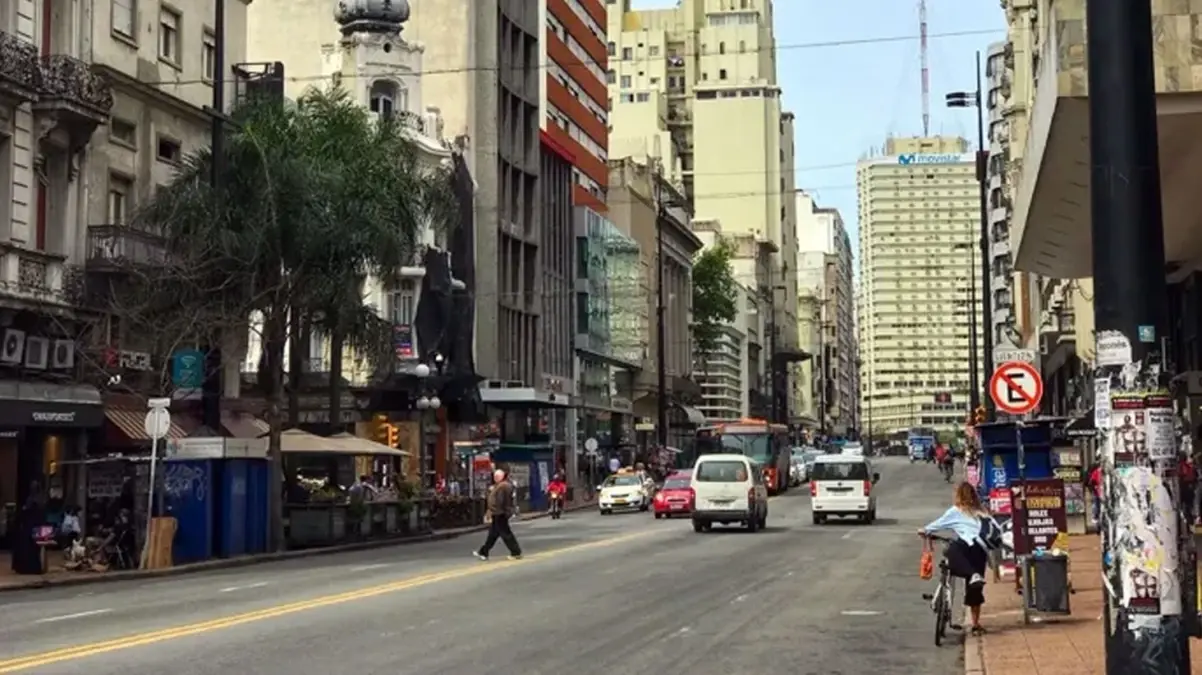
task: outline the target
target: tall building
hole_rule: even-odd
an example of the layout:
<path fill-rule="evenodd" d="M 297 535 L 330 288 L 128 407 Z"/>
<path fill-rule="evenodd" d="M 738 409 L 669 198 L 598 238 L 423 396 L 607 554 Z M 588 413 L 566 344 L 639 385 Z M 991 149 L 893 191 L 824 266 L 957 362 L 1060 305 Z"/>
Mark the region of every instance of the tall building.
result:
<path fill-rule="evenodd" d="M 798 219 L 796 266 L 799 275 L 798 292 L 804 300 L 797 313 L 802 350 L 814 355 L 803 367 L 806 375 L 798 386 L 810 388 L 807 394 L 815 423 L 832 434 L 843 435 L 860 430 L 857 415 L 860 393 L 859 388 L 858 347 L 856 338 L 853 257 L 850 239 L 841 215 L 837 209 L 820 207 L 809 193 L 797 192 L 795 202 Z M 804 317 L 801 307 L 807 308 Z"/>
<path fill-rule="evenodd" d="M 950 432 L 962 424 L 970 401 L 969 378 L 970 358 L 980 359 L 969 351 L 970 322 L 976 322 L 978 333 L 982 329 L 979 292 L 972 304 L 979 247 L 979 194 L 974 158 L 965 139 L 950 137 L 889 138 L 881 156 L 861 160 L 857 166 L 860 266 L 860 315 L 857 320 L 861 365 L 862 425 L 876 436 L 918 425 Z"/>
<path fill-rule="evenodd" d="M 548 135 L 569 152 L 572 158 L 573 203 L 603 212 L 608 186 L 609 119 L 606 83 L 607 58 L 606 47 L 606 8 L 601 0 L 539 0 L 540 24 L 546 27 L 540 44 L 545 75 L 542 82 L 540 123 Z"/>
<path fill-rule="evenodd" d="M 1010 233 L 1012 203 L 1007 187 L 1008 176 L 1006 169 L 1010 139 L 1004 105 L 1005 97 L 1010 91 L 1010 77 L 1005 66 L 1006 43 L 1002 42 L 989 45 L 986 64 L 987 100 L 989 159 L 987 173 L 988 180 L 989 262 L 992 270 L 1003 271 L 1012 268 Z M 1014 274 L 999 274 L 997 282 L 991 286 L 992 312 L 990 324 L 995 346 L 1018 346 L 1022 341 L 1016 327 Z"/>
<path fill-rule="evenodd" d="M 796 222 L 791 204 L 793 185 L 793 116 L 781 110 L 780 89 L 777 83 L 772 0 L 747 0 L 735 6 L 724 0 L 683 0 L 672 9 L 632 11 L 630 0 L 611 3 L 608 22 L 612 152 L 658 158 L 670 181 L 680 183 L 696 219 L 718 221 L 725 237 L 748 235 L 768 249 L 769 269 L 764 275 L 741 277 L 772 311 L 771 334 L 763 336 L 764 349 L 756 350 L 757 371 L 778 375 L 760 381 L 755 397 L 768 396 L 767 415 L 779 416 L 789 395 L 788 364 L 801 356 L 796 353 L 796 275 L 790 270 Z M 758 266 L 759 247 L 739 247 L 749 255 L 747 269 Z"/>

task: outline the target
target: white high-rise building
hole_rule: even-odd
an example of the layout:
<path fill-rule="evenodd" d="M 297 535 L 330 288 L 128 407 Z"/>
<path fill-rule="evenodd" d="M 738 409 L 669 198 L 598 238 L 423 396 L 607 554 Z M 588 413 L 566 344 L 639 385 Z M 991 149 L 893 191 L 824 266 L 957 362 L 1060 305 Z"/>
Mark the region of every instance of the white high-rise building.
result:
<path fill-rule="evenodd" d="M 970 403 L 970 320 L 977 323 L 978 338 L 982 337 L 977 263 L 979 240 L 979 193 L 973 156 L 965 139 L 953 137 L 889 138 L 882 156 L 859 161 L 857 169 L 860 263 L 859 344 L 861 364 L 862 426 L 877 436 L 919 425 L 949 432 L 963 424 Z"/>

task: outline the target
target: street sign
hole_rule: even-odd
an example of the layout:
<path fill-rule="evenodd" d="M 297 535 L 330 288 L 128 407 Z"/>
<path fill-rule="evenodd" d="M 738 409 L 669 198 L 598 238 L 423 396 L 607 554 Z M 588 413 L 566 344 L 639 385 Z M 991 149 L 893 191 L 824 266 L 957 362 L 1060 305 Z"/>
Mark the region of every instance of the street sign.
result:
<path fill-rule="evenodd" d="M 1013 361 L 998 365 L 990 380 L 990 395 L 999 410 L 1012 415 L 1022 415 L 1037 409 L 1043 394 L 1043 383 L 1038 371 L 1029 363 Z"/>
<path fill-rule="evenodd" d="M 171 421 L 169 412 L 165 408 L 157 407 L 149 410 L 144 421 L 144 428 L 147 434 L 151 439 L 158 440 L 164 438 L 167 434 L 169 430 Z"/>
<path fill-rule="evenodd" d="M 584 447 L 588 453 L 594 453 L 597 451 L 599 444 L 596 438 L 591 437 L 585 440 Z"/>
<path fill-rule="evenodd" d="M 1035 350 L 1024 349 L 1008 346 L 996 346 L 993 352 L 993 365 L 996 367 L 1004 363 L 1011 362 L 1021 362 L 1030 364 L 1038 367 L 1038 358 L 1039 356 Z"/>

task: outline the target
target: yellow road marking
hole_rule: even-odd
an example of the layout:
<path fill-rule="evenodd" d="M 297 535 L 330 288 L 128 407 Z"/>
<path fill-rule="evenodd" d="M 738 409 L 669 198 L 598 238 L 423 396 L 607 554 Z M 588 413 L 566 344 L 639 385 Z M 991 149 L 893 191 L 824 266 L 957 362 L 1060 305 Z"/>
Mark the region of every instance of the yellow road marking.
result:
<path fill-rule="evenodd" d="M 13 673 L 62 662 L 77 660 L 107 653 L 215 631 L 301 612 L 397 592 L 440 582 L 513 567 L 584 550 L 607 547 L 653 534 L 657 531 L 645 531 L 634 534 L 559 548 L 526 557 L 519 561 L 509 561 L 489 565 L 477 564 L 400 580 L 386 584 L 290 603 L 216 619 L 55 650 L 0 661 L 0 673 Z"/>

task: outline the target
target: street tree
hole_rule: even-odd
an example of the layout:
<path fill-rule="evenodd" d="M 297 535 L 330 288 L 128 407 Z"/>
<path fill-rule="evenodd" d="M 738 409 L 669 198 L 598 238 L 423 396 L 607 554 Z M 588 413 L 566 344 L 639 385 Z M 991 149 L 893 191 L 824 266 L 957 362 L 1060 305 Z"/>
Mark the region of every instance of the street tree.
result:
<path fill-rule="evenodd" d="M 704 368 L 708 358 L 717 348 L 724 326 L 736 319 L 738 307 L 738 286 L 733 273 L 732 261 L 735 250 L 728 241 L 719 237 L 714 244 L 702 250 L 694 260 L 692 270 L 693 300 L 692 335 L 695 348 Z"/>
<path fill-rule="evenodd" d="M 383 365 L 391 356 L 385 324 L 364 302 L 363 283 L 368 277 L 388 281 L 398 268 L 413 261 L 425 225 L 444 226 L 454 208 L 440 201 L 450 196 L 447 170 L 426 165 L 398 119 L 378 118 L 354 102 L 344 90 L 310 91 L 295 102 L 254 101 L 236 110 L 226 139 L 221 180 L 215 186 L 210 179 L 213 158 L 208 148 L 186 156 L 173 180 L 136 211 L 133 226 L 156 237 L 163 251 L 158 265 L 142 265 L 123 282 L 126 295 L 137 300 L 121 308 L 143 317 L 203 316 L 195 337 L 200 344 L 229 344 L 229 335 L 256 329 L 260 338 L 259 371 L 270 429 L 268 449 L 274 486 L 282 482 L 281 442 L 286 344 L 305 339 L 296 330 L 299 325 L 332 335 L 331 381 L 332 421 L 337 421 L 342 345 L 357 347 L 359 355 Z M 283 546 L 280 490 L 269 490 L 275 547 Z"/>

